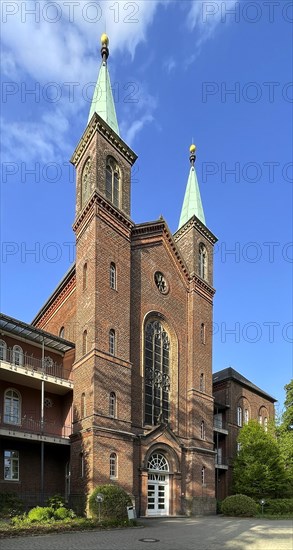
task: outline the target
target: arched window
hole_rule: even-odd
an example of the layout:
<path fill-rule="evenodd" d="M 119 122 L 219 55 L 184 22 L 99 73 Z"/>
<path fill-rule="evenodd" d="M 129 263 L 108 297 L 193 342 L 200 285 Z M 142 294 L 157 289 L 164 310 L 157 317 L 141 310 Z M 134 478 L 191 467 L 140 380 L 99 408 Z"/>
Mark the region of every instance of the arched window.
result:
<path fill-rule="evenodd" d="M 203 466 L 201 470 L 201 481 L 203 487 L 205 484 L 205 467 Z"/>
<path fill-rule="evenodd" d="M 169 337 L 162 324 L 158 321 L 150 321 L 145 328 L 145 348 L 144 353 L 145 373 L 145 423 L 153 425 L 159 424 L 163 422 L 168 422 L 169 418 L 169 404 L 170 382 L 170 367 L 169 363 L 170 343 Z"/>
<path fill-rule="evenodd" d="M 117 207 L 119 208 L 120 204 L 120 172 L 119 167 L 117 163 L 114 158 L 110 157 L 107 159 L 106 170 L 106 198 L 110 201 Z"/>
<path fill-rule="evenodd" d="M 91 189 L 91 170 L 92 166 L 91 162 L 91 158 L 89 157 L 86 162 L 83 168 L 82 174 L 81 187 L 81 201 L 82 207 L 85 205 L 90 195 Z"/>
<path fill-rule="evenodd" d="M 110 265 L 110 288 L 116 290 L 117 281 L 116 274 L 116 268 L 115 263 L 112 262 Z"/>
<path fill-rule="evenodd" d="M 84 391 L 81 395 L 81 417 L 84 418 L 86 417 L 86 397 Z"/>
<path fill-rule="evenodd" d="M 237 425 L 240 427 L 242 427 L 242 408 L 243 407 L 239 406 L 237 408 Z"/>
<path fill-rule="evenodd" d="M 65 336 L 65 330 L 64 326 L 62 326 L 59 331 L 59 336 L 60 338 L 64 338 Z"/>
<path fill-rule="evenodd" d="M 199 388 L 201 392 L 204 392 L 205 390 L 205 386 L 204 373 L 201 373 L 200 375 L 200 379 Z"/>
<path fill-rule="evenodd" d="M 118 477 L 117 458 L 117 454 L 115 453 L 111 453 L 110 456 L 110 477 L 111 479 L 116 478 Z"/>
<path fill-rule="evenodd" d="M 204 323 L 201 323 L 200 338 L 202 344 L 205 344 L 206 342 L 206 328 Z"/>
<path fill-rule="evenodd" d="M 87 352 L 88 343 L 87 340 L 87 331 L 86 329 L 83 333 L 82 350 L 83 355 L 85 355 Z"/>
<path fill-rule="evenodd" d="M 201 421 L 201 439 L 204 440 L 205 440 L 205 422 L 203 421 Z"/>
<path fill-rule="evenodd" d="M 6 360 L 7 352 L 7 345 L 5 341 L 4 340 L 0 340 L 0 360 Z"/>
<path fill-rule="evenodd" d="M 87 263 L 85 263 L 83 267 L 83 290 L 86 290 L 87 286 Z"/>
<path fill-rule="evenodd" d="M 148 461 L 148 467 L 147 465 L 148 470 L 163 471 L 169 471 L 169 465 L 167 460 L 163 454 L 159 452 L 156 452 L 152 453 Z"/>
<path fill-rule="evenodd" d="M 18 345 L 14 345 L 16 346 L 13 346 L 13 363 L 18 366 L 22 366 L 23 364 L 23 352 L 22 348 Z"/>
<path fill-rule="evenodd" d="M 18 391 L 13 389 L 7 389 L 4 394 L 4 422 L 11 424 L 21 424 L 21 399 L 20 395 Z"/>
<path fill-rule="evenodd" d="M 116 346 L 116 342 L 115 331 L 116 330 L 112 329 L 109 332 L 109 352 L 111 355 L 115 355 Z"/>
<path fill-rule="evenodd" d="M 205 246 L 202 242 L 199 246 L 199 276 L 203 279 L 207 280 L 207 251 Z"/>
<path fill-rule="evenodd" d="M 249 420 L 249 411 L 248 409 L 244 409 L 244 424 L 248 424 Z"/>
<path fill-rule="evenodd" d="M 109 416 L 116 418 L 116 396 L 115 392 L 111 392 L 109 396 Z"/>

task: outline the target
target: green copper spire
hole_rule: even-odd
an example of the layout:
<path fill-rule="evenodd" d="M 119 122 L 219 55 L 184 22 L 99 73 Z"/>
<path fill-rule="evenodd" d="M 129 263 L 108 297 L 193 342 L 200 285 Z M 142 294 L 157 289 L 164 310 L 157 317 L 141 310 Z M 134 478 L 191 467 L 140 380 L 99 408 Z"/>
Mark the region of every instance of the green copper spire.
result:
<path fill-rule="evenodd" d="M 187 184 L 182 208 L 180 218 L 178 229 L 179 229 L 194 215 L 205 225 L 205 218 L 201 199 L 197 177 L 194 165 L 196 157 L 195 153 L 196 149 L 196 145 L 191 145 L 190 150 L 190 159 L 191 165 Z"/>
<path fill-rule="evenodd" d="M 88 119 L 88 123 L 89 123 L 94 113 L 99 114 L 104 121 L 113 129 L 115 133 L 119 135 L 119 129 L 113 97 L 110 78 L 107 65 L 107 61 L 109 54 L 108 44 L 110 43 L 107 35 L 103 34 L 101 37 L 102 49 L 101 47 L 102 63 L 100 69 L 96 86 L 94 92 Z"/>

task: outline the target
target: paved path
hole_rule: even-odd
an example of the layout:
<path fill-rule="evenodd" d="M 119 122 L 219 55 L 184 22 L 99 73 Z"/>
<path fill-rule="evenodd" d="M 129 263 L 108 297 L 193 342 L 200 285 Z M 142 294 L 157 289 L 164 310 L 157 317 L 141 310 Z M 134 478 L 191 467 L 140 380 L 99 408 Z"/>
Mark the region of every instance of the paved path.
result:
<path fill-rule="evenodd" d="M 140 520 L 144 527 L 130 529 L 105 531 L 77 532 L 62 534 L 54 534 L 31 537 L 25 537 L 0 540 L 0 550 L 7 550 L 293 550 L 293 539 L 292 522 L 287 520 L 279 521 L 223 518 L 218 516 L 200 518 L 171 518 L 147 520 Z M 155 539 L 157 542 L 144 542 L 140 539 Z"/>

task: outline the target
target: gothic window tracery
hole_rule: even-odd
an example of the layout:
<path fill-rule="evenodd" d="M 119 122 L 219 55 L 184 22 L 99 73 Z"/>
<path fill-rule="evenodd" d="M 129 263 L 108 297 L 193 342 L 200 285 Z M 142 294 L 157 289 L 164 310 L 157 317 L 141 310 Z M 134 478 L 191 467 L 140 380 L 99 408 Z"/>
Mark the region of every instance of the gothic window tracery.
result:
<path fill-rule="evenodd" d="M 205 246 L 202 242 L 199 246 L 199 275 L 202 279 L 207 280 L 207 251 Z"/>
<path fill-rule="evenodd" d="M 169 337 L 162 324 L 158 321 L 150 321 L 145 328 L 145 371 L 144 375 L 145 381 L 145 423 L 153 425 L 159 424 L 163 422 L 168 422 L 169 418 L 170 368 L 169 362 L 170 342 Z"/>
<path fill-rule="evenodd" d="M 108 157 L 106 165 L 106 198 L 111 202 L 118 208 L 120 207 L 120 191 L 121 181 L 120 170 L 118 164 L 113 157 Z"/>

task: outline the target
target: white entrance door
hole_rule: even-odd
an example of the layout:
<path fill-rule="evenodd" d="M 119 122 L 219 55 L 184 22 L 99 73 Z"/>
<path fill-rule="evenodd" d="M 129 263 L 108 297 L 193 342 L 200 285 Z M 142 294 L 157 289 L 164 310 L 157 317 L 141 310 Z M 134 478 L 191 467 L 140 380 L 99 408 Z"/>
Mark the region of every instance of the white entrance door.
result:
<path fill-rule="evenodd" d="M 169 474 L 153 473 L 148 473 L 148 493 L 147 516 L 164 516 L 168 515 L 169 511 Z"/>

